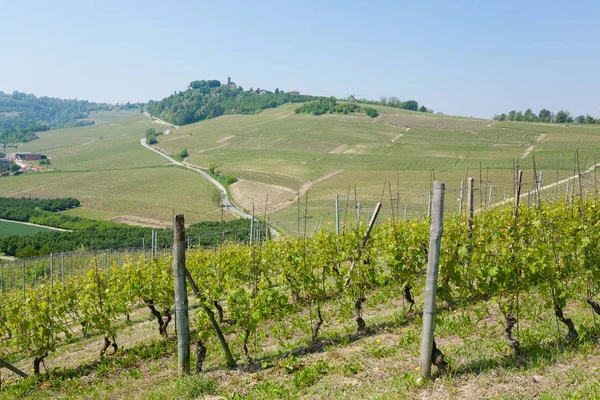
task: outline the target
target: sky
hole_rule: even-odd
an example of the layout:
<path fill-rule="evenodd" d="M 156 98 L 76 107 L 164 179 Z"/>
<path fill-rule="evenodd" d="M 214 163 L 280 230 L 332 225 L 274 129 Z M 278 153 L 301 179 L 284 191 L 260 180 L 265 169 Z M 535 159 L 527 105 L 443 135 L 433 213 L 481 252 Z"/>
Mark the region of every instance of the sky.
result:
<path fill-rule="evenodd" d="M 297 90 L 306 94 L 374 99 L 395 96 L 402 100 L 414 99 L 437 112 L 455 115 L 490 118 L 495 114 L 513 110 L 568 109 L 573 115 L 588 114 L 600 117 L 600 45 L 600 2 L 594 1 L 389 1 L 189 1 L 54 1 L 0 0 L 0 90 L 9 93 L 16 90 L 41 96 L 84 99 L 101 102 L 142 102 L 159 99 L 186 88 L 190 81 L 204 79 L 232 80 L 246 88 Z"/>

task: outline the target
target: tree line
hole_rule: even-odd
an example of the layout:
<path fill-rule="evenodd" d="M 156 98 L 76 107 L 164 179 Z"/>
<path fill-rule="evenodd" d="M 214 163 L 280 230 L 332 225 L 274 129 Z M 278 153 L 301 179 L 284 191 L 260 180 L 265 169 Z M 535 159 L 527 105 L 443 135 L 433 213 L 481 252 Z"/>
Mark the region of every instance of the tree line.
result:
<path fill-rule="evenodd" d="M 226 114 L 253 114 L 268 108 L 274 108 L 287 103 L 297 103 L 309 101 L 315 97 L 304 95 L 294 95 L 276 89 L 274 93 L 252 89 L 246 91 L 241 87 L 222 86 L 219 80 L 200 80 L 191 82 L 187 90 L 175 93 L 159 101 L 150 101 L 147 107 L 147 111 L 154 116 L 177 125 L 184 125 L 220 116 Z"/>
<path fill-rule="evenodd" d="M 30 218 L 37 212 L 42 211 L 57 212 L 66 210 L 80 206 L 80 201 L 74 198 L 41 199 L 29 198 L 10 198 L 0 197 L 0 218 L 17 221 L 25 222 L 29 222 Z"/>
<path fill-rule="evenodd" d="M 314 115 L 333 114 L 343 114 L 358 113 L 363 111 L 359 105 L 354 102 L 339 103 L 335 97 L 330 97 L 328 98 L 321 98 L 309 101 L 294 110 L 296 114 L 310 114 Z M 379 114 L 376 109 L 369 107 L 364 107 L 364 113 L 373 118 L 377 117 Z"/>
<path fill-rule="evenodd" d="M 379 101 L 364 99 L 360 99 L 356 100 L 353 95 L 348 97 L 349 101 L 356 101 L 359 103 L 385 106 L 413 111 L 426 112 L 431 113 L 434 111 L 422 105 L 420 107 L 418 102 L 414 100 L 401 101 L 401 100 L 394 96 L 388 98 L 386 97 L 381 97 Z"/>
<path fill-rule="evenodd" d="M 110 105 L 90 102 L 83 100 L 69 100 L 46 97 L 37 97 L 32 94 L 21 93 L 16 91 L 10 94 L 0 91 L 0 143 L 7 142 L 13 143 L 26 142 L 39 138 L 35 133 L 55 128 L 82 126 L 94 124 L 92 120 L 87 120 L 91 111 L 106 110 L 110 109 Z"/>
<path fill-rule="evenodd" d="M 142 247 L 142 237 L 147 245 L 151 242 L 151 228 L 133 226 L 109 221 L 102 221 L 68 215 L 59 212 L 79 205 L 79 200 L 70 198 L 62 199 L 24 199 L 0 198 L 0 218 L 71 230 L 73 232 L 42 232 L 29 236 L 21 236 L 13 235 L 0 238 L 0 252 L 10 256 L 27 257 L 79 250 L 118 250 Z M 247 241 L 251 222 L 244 220 L 234 220 L 225 222 L 206 221 L 191 225 L 187 229 L 188 235 L 195 238 L 194 244 L 205 246 L 213 246 L 225 240 Z M 173 237 L 172 229 L 157 229 L 159 242 L 170 245 Z"/>
<path fill-rule="evenodd" d="M 529 107 L 525 112 L 513 110 L 508 113 L 497 114 L 492 118 L 497 121 L 508 121 L 531 122 L 558 123 L 563 124 L 567 123 L 588 124 L 594 124 L 599 123 L 599 120 L 589 115 L 579 115 L 575 117 L 572 116 L 569 111 L 562 109 L 555 113 L 547 109 L 543 109 L 537 114 L 533 112 Z"/>

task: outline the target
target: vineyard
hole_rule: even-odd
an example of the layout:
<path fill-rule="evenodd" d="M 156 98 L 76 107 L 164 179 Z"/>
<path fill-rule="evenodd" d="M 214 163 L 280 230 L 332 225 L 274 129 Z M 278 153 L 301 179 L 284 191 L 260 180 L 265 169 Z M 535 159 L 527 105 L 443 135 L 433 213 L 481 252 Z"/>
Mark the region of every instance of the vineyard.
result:
<path fill-rule="evenodd" d="M 369 308 L 383 297 L 396 297 L 401 302 L 395 315 L 395 323 L 419 328 L 429 240 L 429 221 L 395 219 L 375 227 L 368 237 L 366 225 L 342 227 L 339 235 L 324 229 L 314 234 L 246 244 L 223 244 L 213 249 L 189 249 L 186 255 L 187 268 L 197 287 L 192 318 L 193 342 L 196 347 L 193 359 L 197 372 L 226 367 L 249 371 L 267 369 L 285 360 L 293 360 L 332 345 L 362 340 L 381 327 L 368 323 Z M 550 315 L 554 316 L 559 343 L 575 346 L 597 336 L 595 322 L 600 306 L 595 300 L 600 287 L 600 202 L 582 197 L 567 202 L 492 208 L 475 214 L 469 211 L 444 219 L 437 302 L 441 315 L 468 308 L 476 315 L 466 323 L 472 331 L 482 322 L 501 325 L 504 346 L 496 349 L 518 365 L 531 356 L 532 349 L 553 345 L 535 329 Z M 42 381 L 57 371 L 42 374 L 46 361 L 51 363 L 53 351 L 77 338 L 98 335 L 97 356 L 103 359 L 119 355 L 119 338 L 123 320 L 140 308 L 151 312 L 156 331 L 167 341 L 173 326 L 173 257 L 163 256 L 151 260 L 133 256 L 118 262 L 106 262 L 101 258 L 92 258 L 84 272 L 61 279 L 45 274 L 34 287 L 7 289 L 2 292 L 3 306 L 0 310 L 0 359 L 12 360 L 28 358 L 33 371 Z M 436 376 L 451 374 L 458 366 L 452 364 L 453 354 L 446 351 L 444 339 L 434 344 Z M 587 326 L 568 313 L 573 306 L 585 304 L 593 318 L 593 326 Z M 19 382 L 2 385 L 8 394 Z M 316 381 L 327 372 L 327 366 L 316 372 Z"/>

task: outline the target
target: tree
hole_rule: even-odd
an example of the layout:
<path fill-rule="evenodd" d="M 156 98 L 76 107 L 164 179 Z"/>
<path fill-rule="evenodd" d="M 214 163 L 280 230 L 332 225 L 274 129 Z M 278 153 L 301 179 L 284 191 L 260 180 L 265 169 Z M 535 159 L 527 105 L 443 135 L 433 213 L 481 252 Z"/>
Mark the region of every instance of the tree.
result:
<path fill-rule="evenodd" d="M 419 109 L 418 111 L 421 112 L 427 112 L 427 108 L 426 107 L 422 105 Z"/>
<path fill-rule="evenodd" d="M 19 171 L 20 170 L 20 166 L 16 164 L 12 164 L 10 168 L 10 172 L 14 173 L 13 174 Z"/>
<path fill-rule="evenodd" d="M 403 108 L 408 110 L 417 111 L 419 107 L 418 102 L 414 100 L 409 100 L 403 103 Z"/>
<path fill-rule="evenodd" d="M 182 159 L 187 158 L 189 155 L 188 151 L 186 150 L 188 149 L 183 149 L 179 155 Z"/>
<path fill-rule="evenodd" d="M 510 121 L 514 121 L 516 118 L 516 114 L 517 114 L 515 110 L 511 110 L 508 115 L 508 120 Z"/>
<path fill-rule="evenodd" d="M 281 93 L 280 92 L 278 88 L 276 88 L 274 93 L 277 94 Z"/>
<path fill-rule="evenodd" d="M 565 123 L 569 122 L 569 119 L 573 120 L 570 118 L 570 114 L 568 111 L 562 110 L 560 110 L 556 113 L 555 118 L 555 122 L 558 123 Z"/>
<path fill-rule="evenodd" d="M 575 122 L 579 124 L 584 124 L 586 120 L 586 117 L 584 115 L 580 115 L 575 118 Z"/>
<path fill-rule="evenodd" d="M 366 106 L 364 110 L 366 114 L 372 118 L 376 118 L 379 114 L 375 108 L 367 107 Z"/>
<path fill-rule="evenodd" d="M 524 117 L 523 118 L 523 113 L 520 111 L 516 113 L 515 120 L 518 121 L 523 121 Z"/>
<path fill-rule="evenodd" d="M 525 121 L 532 122 L 530 121 L 534 121 L 538 118 L 537 117 L 532 111 L 529 107 L 525 112 L 523 116 Z"/>
<path fill-rule="evenodd" d="M 212 196 L 211 196 L 213 204 L 218 208 L 220 208 L 222 204 L 222 197 L 221 192 L 217 189 L 215 188 L 212 193 Z"/>
<path fill-rule="evenodd" d="M 151 136 L 149 135 L 156 136 L 157 134 L 157 133 L 155 129 L 156 128 L 148 128 L 146 131 L 146 136 Z"/>
<path fill-rule="evenodd" d="M 542 109 L 539 113 L 539 119 L 545 122 L 550 122 L 551 118 L 551 113 L 550 111 L 546 109 Z"/>
<path fill-rule="evenodd" d="M 596 122 L 597 120 L 592 117 L 588 114 L 587 114 L 585 118 L 586 121 L 584 122 L 587 124 L 596 124 Z"/>

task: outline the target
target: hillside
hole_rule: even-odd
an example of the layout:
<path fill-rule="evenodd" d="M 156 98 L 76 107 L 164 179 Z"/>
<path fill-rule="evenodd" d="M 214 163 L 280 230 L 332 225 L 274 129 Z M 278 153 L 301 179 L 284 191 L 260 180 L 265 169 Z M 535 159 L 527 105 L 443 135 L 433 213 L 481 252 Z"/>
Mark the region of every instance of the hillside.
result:
<path fill-rule="evenodd" d="M 144 137 L 146 130 L 150 128 L 160 129 L 161 125 L 154 123 L 138 110 L 92 112 L 90 118 L 96 123 L 87 126 L 38 132 L 39 139 L 19 145 L 19 152 L 41 152 L 52 160 L 51 168 L 47 171 L 0 178 L 0 197 L 34 197 L 41 198 L 74 197 L 81 201 L 82 207 L 64 212 L 71 215 L 104 220 L 108 219 L 139 225 L 158 227 L 168 226 L 174 209 L 187 215 L 190 222 L 221 220 L 221 213 L 211 200 L 214 187 L 197 174 L 170 165 L 159 156 L 141 146 L 139 140 Z M 225 219 L 234 218 L 225 213 Z M 175 182 L 177 189 L 172 189 Z"/>
<path fill-rule="evenodd" d="M 36 132 L 46 131 L 50 129 L 68 127 L 83 126 L 93 124 L 93 120 L 87 119 L 91 111 L 106 110 L 111 107 L 106 104 L 101 104 L 80 100 L 68 100 L 46 97 L 36 97 L 35 95 L 16 92 L 9 94 L 0 91 L 0 143 L 8 142 L 10 143 L 27 142 L 38 138 Z"/>
<path fill-rule="evenodd" d="M 184 125 L 203 120 L 217 117 L 226 114 L 254 114 L 268 108 L 274 108 L 286 103 L 298 103 L 307 101 L 313 98 L 312 96 L 297 95 L 276 90 L 276 93 L 267 93 L 261 94 L 254 91 L 245 91 L 240 87 L 223 85 L 217 80 L 202 81 L 191 82 L 188 89 L 174 94 L 162 100 L 148 104 L 147 109 L 150 114 L 161 119 L 177 125 Z"/>
<path fill-rule="evenodd" d="M 409 111 L 376 105 L 379 116 L 375 118 L 360 113 L 315 115 L 295 113 L 296 104 L 287 104 L 255 115 L 229 115 L 184 126 L 167 136 L 160 137 L 157 147 L 173 155 L 187 148 L 189 164 L 205 168 L 215 166 L 224 173 L 238 177 L 238 182 L 229 187 L 234 199 L 240 205 L 263 216 L 266 203 L 271 222 L 287 233 L 295 233 L 305 225 L 298 217 L 307 208 L 307 229 L 311 231 L 320 225 L 333 223 L 334 217 L 334 196 L 339 194 L 343 220 L 354 218 L 356 202 L 361 202 L 361 218 L 366 219 L 377 201 L 381 201 L 384 182 L 391 182 L 385 190 L 383 217 L 393 217 L 389 199 L 391 190 L 396 203 L 395 214 L 422 215 L 426 212 L 430 181 L 434 172 L 435 178 L 444 181 L 449 189 L 447 212 L 456 212 L 461 183 L 468 171 L 476 177 L 478 205 L 503 200 L 505 190 L 509 196 L 513 190 L 513 161 L 526 169 L 523 193 L 533 188 L 533 159 L 535 155 L 537 172 L 543 172 L 543 185 L 573 175 L 573 153 L 580 148 L 581 168 L 591 166 L 600 142 L 600 127 L 504 122 Z M 299 204 L 296 200 L 299 192 L 302 198 Z"/>

